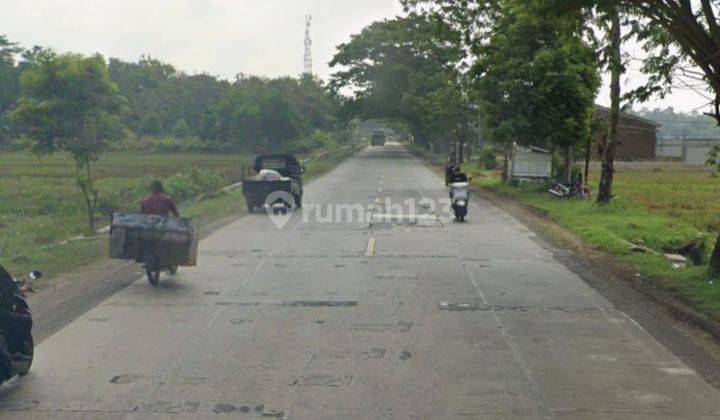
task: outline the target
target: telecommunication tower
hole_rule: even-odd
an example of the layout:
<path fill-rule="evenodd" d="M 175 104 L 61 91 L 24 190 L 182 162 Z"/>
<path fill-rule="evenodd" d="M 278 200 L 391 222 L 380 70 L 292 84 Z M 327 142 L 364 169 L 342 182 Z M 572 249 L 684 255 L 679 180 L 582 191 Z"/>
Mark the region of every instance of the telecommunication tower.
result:
<path fill-rule="evenodd" d="M 312 15 L 306 15 L 306 25 L 304 45 L 305 49 L 304 54 L 304 74 L 312 75 L 312 42 L 310 34 L 310 31 L 312 19 Z"/>

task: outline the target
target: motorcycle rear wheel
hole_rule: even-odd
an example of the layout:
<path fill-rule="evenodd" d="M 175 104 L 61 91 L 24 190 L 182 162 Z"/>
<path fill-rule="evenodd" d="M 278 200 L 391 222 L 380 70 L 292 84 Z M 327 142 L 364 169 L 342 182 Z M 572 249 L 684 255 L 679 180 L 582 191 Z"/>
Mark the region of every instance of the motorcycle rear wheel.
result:
<path fill-rule="evenodd" d="M 31 334 L 24 342 L 24 349 L 23 354 L 29 357 L 30 359 L 25 366 L 21 367 L 23 368 L 17 371 L 18 375 L 22 376 L 26 375 L 29 371 L 31 367 L 34 356 L 34 340 Z"/>
<path fill-rule="evenodd" d="M 152 286 L 156 286 L 159 284 L 160 276 L 160 272 L 158 271 L 154 271 L 148 268 L 146 268 L 146 275 L 149 282 Z"/>
<path fill-rule="evenodd" d="M 143 256 L 144 258 L 146 275 L 149 282 L 153 287 L 159 285 L 161 270 L 159 258 L 155 251 L 156 251 L 155 244 L 152 242 L 146 242 Z"/>

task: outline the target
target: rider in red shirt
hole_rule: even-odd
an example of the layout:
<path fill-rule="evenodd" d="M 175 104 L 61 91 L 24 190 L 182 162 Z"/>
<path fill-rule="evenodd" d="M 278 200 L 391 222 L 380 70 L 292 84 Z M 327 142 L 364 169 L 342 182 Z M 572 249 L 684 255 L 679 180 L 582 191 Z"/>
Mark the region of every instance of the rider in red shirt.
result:
<path fill-rule="evenodd" d="M 144 214 L 156 215 L 160 216 L 167 217 L 171 214 L 176 217 L 180 217 L 177 207 L 172 198 L 164 193 L 164 188 L 161 182 L 155 179 L 150 185 L 151 194 L 146 196 L 142 201 L 141 206 L 141 212 Z"/>

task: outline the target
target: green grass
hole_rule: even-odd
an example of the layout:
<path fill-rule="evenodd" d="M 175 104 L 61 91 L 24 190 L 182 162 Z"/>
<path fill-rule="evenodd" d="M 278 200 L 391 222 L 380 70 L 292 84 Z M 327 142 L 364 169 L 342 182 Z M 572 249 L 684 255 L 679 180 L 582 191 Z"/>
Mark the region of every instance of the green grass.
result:
<path fill-rule="evenodd" d="M 654 285 L 676 293 L 689 303 L 709 313 L 720 315 L 720 284 L 708 284 L 707 267 L 703 265 L 679 269 L 673 268 L 661 253 L 672 252 L 678 248 L 693 241 L 700 241 L 705 246 L 705 262 L 715 239 L 715 230 L 720 220 L 718 212 L 720 197 L 717 193 L 720 183 L 706 173 L 672 172 L 624 172 L 616 174 L 615 192 L 617 197 L 607 206 L 599 206 L 592 201 L 554 199 L 548 196 L 546 184 L 525 184 L 515 185 L 503 184 L 497 175 L 467 167 L 467 171 L 473 173 L 473 183 L 488 190 L 507 196 L 535 209 L 576 234 L 587 243 L 597 248 L 619 256 L 622 261 Z M 645 246 L 656 251 L 661 254 L 633 252 L 628 247 L 628 242 Z M 592 192 L 597 192 L 597 173 L 589 177 Z"/>
<path fill-rule="evenodd" d="M 87 221 L 82 197 L 75 184 L 73 161 L 61 154 L 39 158 L 24 152 L 0 152 L 0 263 L 13 273 L 20 274 L 32 268 L 40 269 L 50 277 L 88 264 L 107 255 L 107 238 L 103 236 L 77 241 L 65 242 L 87 231 Z M 154 178 L 177 179 L 177 174 L 187 174 L 195 168 L 208 170 L 221 175 L 226 185 L 241 180 L 242 168 L 252 160 L 248 155 L 214 154 L 114 153 L 104 154 L 97 167 L 97 184 L 101 195 L 99 225 L 108 224 L 112 211 L 132 211 L 137 209 L 149 181 Z M 181 214 L 195 218 L 200 225 L 245 211 L 245 203 L 240 191 L 233 191 L 200 201 L 188 200 L 181 205 Z M 311 179 L 331 169 L 354 152 L 351 148 L 337 150 L 322 159 L 314 159 L 306 163 L 306 179 Z"/>
<path fill-rule="evenodd" d="M 720 230 L 720 178 L 705 172 L 663 171 L 630 171 L 617 173 L 615 177 L 614 192 L 620 200 L 639 204 L 655 214 L 666 216 L 686 222 L 703 231 L 715 232 Z M 598 173 L 592 173 L 590 178 L 596 192 Z"/>
<path fill-rule="evenodd" d="M 67 155 L 59 154 L 39 158 L 27 152 L 0 152 L 0 262 L 13 272 L 22 272 L 32 267 L 39 267 L 51 275 L 84 265 L 106 254 L 106 240 L 93 239 L 62 244 L 66 240 L 86 232 L 87 222 L 83 199 L 75 183 L 74 164 Z M 249 156 L 239 155 L 183 154 L 153 154 L 137 152 L 133 153 L 108 153 L 98 162 L 96 170 L 100 200 L 98 217 L 100 226 L 108 222 L 112 211 L 126 211 L 136 209 L 149 181 L 154 178 L 167 179 L 176 174 L 198 168 L 215 172 L 229 182 L 240 179 L 241 169 L 249 160 Z"/>

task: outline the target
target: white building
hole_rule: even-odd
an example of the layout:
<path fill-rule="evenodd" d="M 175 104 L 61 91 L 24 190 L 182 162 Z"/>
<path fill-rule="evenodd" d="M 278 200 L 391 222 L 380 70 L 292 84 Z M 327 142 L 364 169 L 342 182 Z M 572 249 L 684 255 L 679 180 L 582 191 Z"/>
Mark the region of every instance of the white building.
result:
<path fill-rule="evenodd" d="M 509 165 L 510 174 L 508 179 L 523 181 L 545 181 L 550 179 L 552 175 L 552 154 L 548 150 L 533 146 L 527 147 L 520 147 L 516 145 L 513 152 L 513 156 Z"/>

